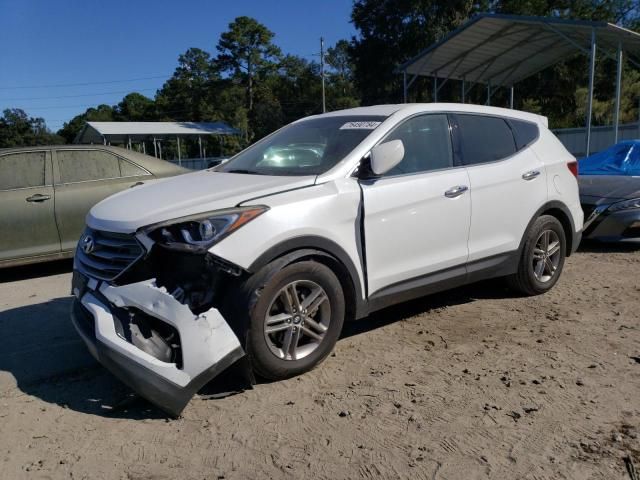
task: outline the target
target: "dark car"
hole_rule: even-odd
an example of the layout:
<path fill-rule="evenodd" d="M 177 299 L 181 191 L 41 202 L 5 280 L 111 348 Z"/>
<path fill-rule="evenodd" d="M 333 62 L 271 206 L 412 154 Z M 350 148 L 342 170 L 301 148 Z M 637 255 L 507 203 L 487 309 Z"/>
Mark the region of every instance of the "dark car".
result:
<path fill-rule="evenodd" d="M 605 241 L 625 241 L 640 242 L 640 141 L 626 141 L 615 145 L 606 150 L 581 160 L 579 164 L 580 171 L 579 182 L 581 202 L 585 215 L 583 238 Z"/>
<path fill-rule="evenodd" d="M 171 163 L 132 151 L 114 147 L 86 145 L 63 145 L 5 149 L 0 149 L 0 268 L 15 265 L 71 257 L 84 227 L 85 217 L 92 206 L 110 195 L 149 180 L 181 174 L 189 171 Z"/>

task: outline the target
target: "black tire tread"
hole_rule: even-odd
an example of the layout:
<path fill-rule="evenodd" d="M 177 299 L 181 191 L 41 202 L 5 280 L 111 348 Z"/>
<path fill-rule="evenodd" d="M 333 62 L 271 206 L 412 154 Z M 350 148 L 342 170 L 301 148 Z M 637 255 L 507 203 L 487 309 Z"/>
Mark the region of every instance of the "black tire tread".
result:
<path fill-rule="evenodd" d="M 324 264 L 311 260 L 306 260 L 283 266 L 276 260 L 248 279 L 240 289 L 239 295 L 234 301 L 230 313 L 244 324 L 245 340 L 245 348 L 254 372 L 265 379 L 278 380 L 289 378 L 309 371 L 322 362 L 332 351 L 340 335 L 345 315 L 345 301 L 341 283 L 332 270 Z M 324 342 L 313 352 L 306 357 L 296 361 L 288 361 L 282 360 L 273 355 L 264 341 L 263 325 L 265 309 L 273 290 L 279 290 L 279 284 L 299 275 L 311 276 L 313 280 L 321 283 L 328 295 L 333 298 L 331 323 Z"/>
<path fill-rule="evenodd" d="M 546 292 L 552 288 L 560 277 L 566 256 L 566 237 L 561 223 L 556 217 L 549 215 L 543 215 L 537 218 L 525 235 L 525 241 L 523 246 L 516 273 L 506 277 L 508 286 L 513 290 L 527 296 L 535 296 Z M 542 286 L 532 278 L 529 265 L 532 246 L 537 239 L 541 231 L 550 225 L 558 234 L 561 242 L 561 254 L 562 256 L 555 279 L 548 285 Z"/>

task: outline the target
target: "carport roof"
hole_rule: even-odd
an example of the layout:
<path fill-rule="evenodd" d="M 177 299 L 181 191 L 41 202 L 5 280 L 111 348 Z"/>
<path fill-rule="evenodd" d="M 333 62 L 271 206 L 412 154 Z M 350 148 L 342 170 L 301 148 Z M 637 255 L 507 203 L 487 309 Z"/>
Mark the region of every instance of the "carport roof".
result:
<path fill-rule="evenodd" d="M 222 122 L 104 122 L 88 121 L 77 136 L 74 143 L 102 143 L 104 139 L 111 141 L 141 140 L 142 139 L 172 137 L 180 136 L 233 135 L 239 134 L 239 131 Z"/>
<path fill-rule="evenodd" d="M 627 58 L 637 65 L 632 56 L 640 57 L 640 34 L 610 23 L 603 22 L 559 19 L 551 17 L 536 17 L 490 14 L 482 14 L 475 17 L 401 66 L 399 70 L 411 75 L 430 76 L 490 84 L 496 86 L 510 86 L 578 52 L 589 53 L 593 31 L 596 35 L 599 49 L 613 58 L 619 45 L 627 52 Z"/>

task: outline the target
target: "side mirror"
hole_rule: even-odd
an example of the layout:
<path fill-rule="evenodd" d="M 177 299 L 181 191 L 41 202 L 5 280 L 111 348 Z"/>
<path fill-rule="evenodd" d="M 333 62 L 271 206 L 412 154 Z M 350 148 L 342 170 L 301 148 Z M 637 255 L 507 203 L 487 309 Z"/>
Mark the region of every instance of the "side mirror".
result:
<path fill-rule="evenodd" d="M 389 171 L 401 162 L 404 157 L 405 151 L 402 140 L 396 139 L 375 146 L 371 151 L 370 163 L 372 172 L 377 175 L 381 175 Z"/>

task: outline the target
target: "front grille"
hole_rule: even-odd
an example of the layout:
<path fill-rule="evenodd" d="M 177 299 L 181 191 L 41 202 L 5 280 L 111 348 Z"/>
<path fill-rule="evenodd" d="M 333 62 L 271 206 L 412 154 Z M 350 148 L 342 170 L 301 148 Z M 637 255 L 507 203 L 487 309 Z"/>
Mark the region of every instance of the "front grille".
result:
<path fill-rule="evenodd" d="M 76 253 L 76 258 L 79 268 L 89 276 L 97 279 L 109 281 L 115 279 L 136 261 L 143 256 L 144 250 L 133 235 L 116 233 L 94 230 L 87 228 L 80 239 Z M 91 243 L 91 247 L 86 246 Z"/>

